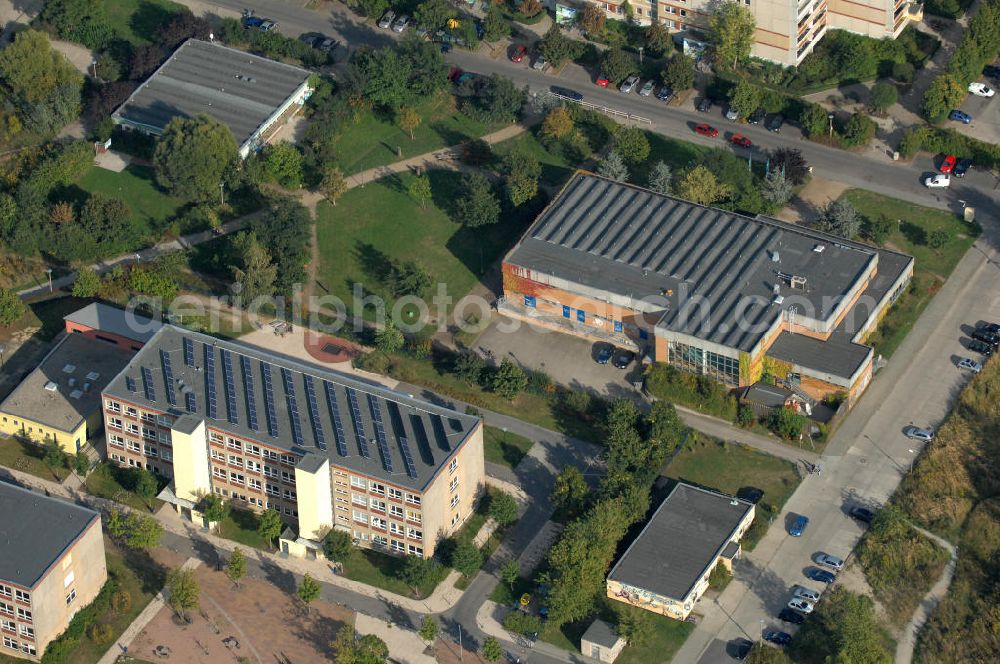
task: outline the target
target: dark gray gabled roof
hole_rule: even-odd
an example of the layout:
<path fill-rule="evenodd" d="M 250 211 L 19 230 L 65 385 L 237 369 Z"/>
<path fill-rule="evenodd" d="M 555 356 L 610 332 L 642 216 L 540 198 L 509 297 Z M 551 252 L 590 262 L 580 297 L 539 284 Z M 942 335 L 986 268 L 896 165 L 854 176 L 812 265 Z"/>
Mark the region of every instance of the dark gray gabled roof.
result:
<path fill-rule="evenodd" d="M 97 512 L 66 501 L 39 494 L 0 480 L 0 581 L 6 581 L 28 588 L 33 588 L 53 563 L 57 561 L 65 551 L 99 516 Z"/>
<path fill-rule="evenodd" d="M 743 399 L 755 403 L 772 408 L 779 408 L 783 406 L 789 397 L 793 394 L 791 391 L 781 387 L 761 382 L 758 382 L 746 388 L 743 394 Z"/>
<path fill-rule="evenodd" d="M 744 351 L 751 351 L 786 305 L 775 304 L 774 284 L 779 284 L 779 295 L 807 302 L 820 320 L 829 317 L 837 304 L 878 259 L 872 248 L 780 221 L 749 217 L 692 203 L 586 173 L 576 174 L 505 259 L 507 263 L 599 292 L 655 303 L 664 310 L 657 326 Z M 696 298 L 707 302 L 712 313 L 709 321 L 682 303 Z M 805 289 L 789 287 L 790 276 L 805 277 Z"/>
<path fill-rule="evenodd" d="M 698 581 L 731 540 L 736 530 L 753 506 L 748 502 L 679 482 L 658 508 L 649 522 L 610 572 L 609 579 L 680 601 L 686 597 Z"/>
<path fill-rule="evenodd" d="M 204 420 L 207 426 L 302 455 L 311 453 L 328 457 L 332 464 L 422 491 L 479 425 L 480 419 L 344 374 L 238 342 L 226 341 L 171 325 L 165 325 L 106 388 L 105 394 L 128 402 L 177 415 L 188 421 Z M 274 419 L 269 412 L 265 378 L 270 378 Z M 167 362 L 171 372 L 174 404 L 168 400 Z M 209 411 L 211 390 L 214 390 L 215 415 Z M 188 414 L 188 394 L 193 398 L 194 412 Z M 385 445 L 379 445 L 379 420 Z M 316 460 L 309 460 L 306 467 L 314 467 Z M 407 468 L 407 455 L 413 464 Z"/>
<path fill-rule="evenodd" d="M 162 325 L 160 322 L 135 313 L 134 311 L 127 311 L 102 303 L 92 303 L 83 308 L 65 316 L 64 320 L 100 331 L 104 331 L 143 343 L 148 341 Z"/>
<path fill-rule="evenodd" d="M 139 87 L 113 115 L 118 120 L 141 126 L 159 134 L 171 119 L 178 116 L 193 117 L 202 113 L 209 115 L 230 128 L 238 145 L 243 145 L 293 94 L 311 75 L 306 70 L 215 43 L 189 38 L 170 57 L 143 85 Z"/>
<path fill-rule="evenodd" d="M 595 619 L 584 633 L 581 640 L 599 645 L 609 649 L 613 648 L 617 643 L 620 638 L 615 628 L 607 622 L 599 619 Z"/>

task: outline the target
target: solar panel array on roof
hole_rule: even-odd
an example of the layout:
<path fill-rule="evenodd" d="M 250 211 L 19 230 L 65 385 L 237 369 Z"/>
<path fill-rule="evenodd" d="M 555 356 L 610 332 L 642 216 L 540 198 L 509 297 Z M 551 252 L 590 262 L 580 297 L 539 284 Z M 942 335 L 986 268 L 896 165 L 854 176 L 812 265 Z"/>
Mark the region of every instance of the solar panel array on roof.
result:
<path fill-rule="evenodd" d="M 205 374 L 207 409 L 207 416 L 212 419 L 217 419 L 217 405 L 215 375 L 215 364 L 213 347 L 208 344 L 204 344 L 205 364 Z"/>
<path fill-rule="evenodd" d="M 288 409 L 289 417 L 293 440 L 296 444 L 301 445 L 304 443 L 299 416 L 292 375 L 289 369 L 282 367 L 281 371 Z"/>
<path fill-rule="evenodd" d="M 324 389 L 326 394 L 327 402 L 334 428 L 335 441 L 338 453 L 342 458 L 348 456 L 345 433 L 343 427 L 334 386 L 330 381 L 324 380 Z"/>
<path fill-rule="evenodd" d="M 416 478 L 416 470 L 412 455 L 408 445 L 408 441 L 406 437 L 400 436 L 399 441 L 400 447 L 407 473 L 411 477 Z"/>
<path fill-rule="evenodd" d="M 319 448 L 325 450 L 327 447 L 325 437 L 320 418 L 313 377 L 304 373 L 304 379 L 307 398 L 307 404 L 311 423 L 316 443 Z"/>
<path fill-rule="evenodd" d="M 184 359 L 186 365 L 190 367 L 194 367 L 194 345 L 192 340 L 186 337 L 184 337 L 182 341 L 183 345 Z"/>
<path fill-rule="evenodd" d="M 236 397 L 235 378 L 233 369 L 231 353 L 225 349 L 220 349 L 220 353 L 222 360 L 222 369 L 227 407 L 227 420 L 235 424 L 239 422 Z"/>
<path fill-rule="evenodd" d="M 386 438 L 380 407 L 373 395 L 367 394 L 368 401 L 372 415 L 376 436 L 376 441 L 383 460 L 383 465 L 388 472 L 393 472 L 393 466 Z"/>
<path fill-rule="evenodd" d="M 148 401 L 152 402 L 156 401 L 154 384 L 151 370 L 147 367 L 142 367 L 141 372 L 143 383 L 145 396 Z"/>
<path fill-rule="evenodd" d="M 261 362 L 261 369 L 264 386 L 265 406 L 268 427 L 268 431 L 271 436 L 278 436 L 278 428 L 273 386 L 271 371 L 271 365 L 266 362 Z"/>
<path fill-rule="evenodd" d="M 189 413 L 196 413 L 196 398 L 194 392 L 185 392 L 185 402 L 186 408 Z"/>
<path fill-rule="evenodd" d="M 125 380 L 126 388 L 129 392 L 135 393 L 137 388 L 135 382 L 134 377 L 130 376 L 125 376 Z"/>
<path fill-rule="evenodd" d="M 241 354 L 240 359 L 241 368 L 243 376 L 243 382 L 248 414 L 248 424 L 251 430 L 255 431 L 259 431 L 259 425 L 256 406 L 253 375 L 252 374 L 252 365 L 249 359 Z"/>
<path fill-rule="evenodd" d="M 173 373 L 169 354 L 166 350 L 160 349 L 160 356 L 163 373 L 166 391 L 167 400 L 170 405 L 176 405 L 176 400 Z"/>
<path fill-rule="evenodd" d="M 347 387 L 345 390 L 347 394 L 356 436 L 361 455 L 369 459 L 370 453 L 367 444 L 367 439 L 363 428 L 360 409 L 358 404 L 356 391 L 352 388 Z"/>

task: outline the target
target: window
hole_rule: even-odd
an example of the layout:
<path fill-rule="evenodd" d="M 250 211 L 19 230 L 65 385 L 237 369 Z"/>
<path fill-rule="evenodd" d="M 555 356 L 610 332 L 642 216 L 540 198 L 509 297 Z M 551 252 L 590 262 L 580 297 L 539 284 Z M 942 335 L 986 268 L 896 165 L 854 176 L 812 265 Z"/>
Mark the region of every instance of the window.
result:
<path fill-rule="evenodd" d="M 460 500 L 459 494 L 455 494 L 452 498 L 450 502 L 451 508 L 456 508 Z"/>
<path fill-rule="evenodd" d="M 281 479 L 286 482 L 291 483 L 295 482 L 294 474 L 284 470 L 281 470 Z"/>
<path fill-rule="evenodd" d="M 403 527 L 393 522 L 390 522 L 389 527 L 390 533 L 396 535 L 403 536 L 405 532 Z"/>
<path fill-rule="evenodd" d="M 139 426 L 133 423 L 128 423 L 126 426 L 126 431 L 131 434 L 138 436 L 140 431 Z"/>
<path fill-rule="evenodd" d="M 32 612 L 21 608 L 17 608 L 17 615 L 18 619 L 28 622 L 32 622 Z"/>
<path fill-rule="evenodd" d="M 11 598 L 12 594 L 11 588 L 0 584 L 0 596 Z"/>
<path fill-rule="evenodd" d="M 13 605 L 8 604 L 0 601 L 0 613 L 12 616 L 16 615 L 15 614 Z"/>
<path fill-rule="evenodd" d="M 24 591 L 15 588 L 15 599 L 22 602 L 27 603 L 31 603 L 31 598 L 30 594 Z"/>
<path fill-rule="evenodd" d="M 31 644 L 23 643 L 21 646 L 21 651 L 29 655 L 35 655 L 36 651 L 35 647 Z"/>
<path fill-rule="evenodd" d="M 530 308 L 536 308 L 537 304 L 537 300 L 535 296 L 524 295 L 524 303 L 525 307 Z"/>
<path fill-rule="evenodd" d="M 163 450 L 162 452 L 161 450 L 161 456 L 164 461 L 172 461 L 172 452 L 167 450 Z"/>
<path fill-rule="evenodd" d="M 422 519 L 420 513 L 415 511 L 407 510 L 406 515 L 407 520 L 417 523 L 421 523 Z"/>
<path fill-rule="evenodd" d="M 398 489 L 392 487 L 388 487 L 387 490 L 388 498 L 402 501 L 403 497 L 403 493 Z"/>
<path fill-rule="evenodd" d="M 226 479 L 226 472 L 224 469 L 212 466 L 212 476 L 222 479 Z"/>
<path fill-rule="evenodd" d="M 258 491 L 262 490 L 262 484 L 260 480 L 255 478 L 248 478 L 248 485 L 249 487 Z"/>
<path fill-rule="evenodd" d="M 352 486 L 360 488 L 365 488 L 366 484 L 364 478 L 356 476 L 351 476 L 350 482 Z"/>
<path fill-rule="evenodd" d="M 18 647 L 18 642 L 4 635 L 3 640 L 3 645 L 7 648 L 17 650 L 19 646 Z"/>
<path fill-rule="evenodd" d="M 144 455 L 152 457 L 159 457 L 158 449 L 153 446 L 149 445 L 144 445 Z"/>
<path fill-rule="evenodd" d="M 288 500 L 296 500 L 297 496 L 296 492 L 292 491 L 288 489 L 283 489 L 283 497 Z"/>
<path fill-rule="evenodd" d="M 34 639 L 34 632 L 33 628 L 25 625 L 19 625 L 19 631 L 20 635 Z"/>
<path fill-rule="evenodd" d="M 16 623 L 13 621 L 4 619 L 0 621 L 0 629 L 7 630 L 12 632 L 16 632 Z"/>
<path fill-rule="evenodd" d="M 369 491 L 375 494 L 385 496 L 385 486 L 382 484 L 373 482 L 369 482 Z"/>
<path fill-rule="evenodd" d="M 109 435 L 109 441 L 111 445 L 120 448 L 124 448 L 124 438 L 115 434 Z"/>
<path fill-rule="evenodd" d="M 367 507 L 368 502 L 366 497 L 352 492 L 352 503 L 362 506 Z"/>
<path fill-rule="evenodd" d="M 266 477 L 277 478 L 279 474 L 278 470 L 272 466 L 264 465 L 263 469 L 263 473 Z"/>
<path fill-rule="evenodd" d="M 422 540 L 422 531 L 411 528 L 407 528 L 407 536 L 413 539 L 418 540 Z"/>
<path fill-rule="evenodd" d="M 296 462 L 295 456 L 291 455 L 281 455 L 280 458 L 281 463 L 288 465 L 294 466 Z"/>
<path fill-rule="evenodd" d="M 373 535 L 372 540 L 373 545 L 380 547 L 388 547 L 388 540 L 386 537 L 379 535 Z"/>
<path fill-rule="evenodd" d="M 394 517 L 400 519 L 404 518 L 404 511 L 401 507 L 394 505 L 389 505 L 389 514 Z"/>
<path fill-rule="evenodd" d="M 367 515 L 363 512 L 356 510 L 354 510 L 352 514 L 354 520 L 360 523 L 367 523 L 368 521 Z"/>
<path fill-rule="evenodd" d="M 123 428 L 122 419 L 111 417 L 108 421 L 108 427 L 119 430 Z"/>
<path fill-rule="evenodd" d="M 228 463 L 236 467 L 243 468 L 243 462 L 242 458 L 232 455 L 228 455 Z"/>
<path fill-rule="evenodd" d="M 150 428 L 146 427 L 142 427 L 142 433 L 143 437 L 155 439 L 157 438 L 157 433 L 155 429 Z"/>
<path fill-rule="evenodd" d="M 372 499 L 370 505 L 371 509 L 380 512 L 385 513 L 386 509 L 386 503 L 380 500 Z"/>
<path fill-rule="evenodd" d="M 403 542 L 396 540 L 391 540 L 391 547 L 393 551 L 401 553 L 405 553 L 405 546 Z"/>
<path fill-rule="evenodd" d="M 383 530 L 387 528 L 387 524 L 386 520 L 378 517 L 371 517 L 371 523 L 372 527 L 376 528 L 383 529 Z"/>
<path fill-rule="evenodd" d="M 71 570 L 64 579 L 64 588 L 68 587 L 74 582 L 75 578 L 75 573 Z"/>
<path fill-rule="evenodd" d="M 412 555 L 423 556 L 423 551 L 422 547 L 419 547 L 412 544 L 408 544 L 408 552 Z"/>
<path fill-rule="evenodd" d="M 210 451 L 210 455 L 213 460 L 222 461 L 223 463 L 226 459 L 226 455 L 218 450 L 212 449 Z"/>
<path fill-rule="evenodd" d="M 457 458 L 453 458 L 449 464 L 448 469 L 449 474 L 453 474 L 457 470 L 458 464 Z"/>
<path fill-rule="evenodd" d="M 267 460 L 280 461 L 280 455 L 277 453 L 265 448 L 262 451 L 262 457 Z"/>
<path fill-rule="evenodd" d="M 136 442 L 131 440 L 126 440 L 126 446 L 129 450 L 137 453 L 141 451 L 140 445 Z"/>
<path fill-rule="evenodd" d="M 406 502 L 413 505 L 420 505 L 421 501 L 420 497 L 412 494 L 406 494 Z"/>
<path fill-rule="evenodd" d="M 246 444 L 246 453 L 251 454 L 257 456 L 261 456 L 261 450 L 258 446 L 250 444 Z"/>
<path fill-rule="evenodd" d="M 166 432 L 161 431 L 158 435 L 159 442 L 162 444 L 170 445 L 171 441 L 170 434 Z"/>
<path fill-rule="evenodd" d="M 260 463 L 253 460 L 247 459 L 245 462 L 246 469 L 255 472 L 260 473 L 262 467 Z"/>
<path fill-rule="evenodd" d="M 669 362 L 685 370 L 700 374 L 704 372 L 704 351 L 700 348 L 674 341 L 670 341 L 668 349 L 669 351 Z"/>
<path fill-rule="evenodd" d="M 106 403 L 106 407 L 110 412 L 121 413 L 122 411 L 121 404 L 117 402 L 108 400 Z"/>
<path fill-rule="evenodd" d="M 266 493 L 270 495 L 276 496 L 280 496 L 280 489 L 278 486 L 271 484 L 266 484 Z"/>
<path fill-rule="evenodd" d="M 238 451 L 242 451 L 242 446 L 241 442 L 232 438 L 227 438 L 227 447 L 234 450 Z"/>
<path fill-rule="evenodd" d="M 451 480 L 449 484 L 449 490 L 450 492 L 454 492 L 458 487 L 459 483 L 459 479 L 456 477 Z"/>

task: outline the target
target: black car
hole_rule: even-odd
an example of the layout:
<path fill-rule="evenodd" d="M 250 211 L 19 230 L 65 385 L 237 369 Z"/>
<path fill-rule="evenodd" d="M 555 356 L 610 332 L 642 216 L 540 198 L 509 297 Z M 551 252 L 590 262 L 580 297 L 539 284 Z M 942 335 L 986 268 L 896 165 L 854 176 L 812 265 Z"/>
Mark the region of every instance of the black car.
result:
<path fill-rule="evenodd" d="M 992 345 L 978 340 L 973 339 L 968 343 L 967 348 L 971 351 L 978 353 L 984 356 L 988 357 L 993 354 L 994 349 Z"/>
<path fill-rule="evenodd" d="M 597 364 L 606 365 L 611 359 L 614 353 L 614 348 L 607 344 L 602 344 L 597 347 L 594 358 Z"/>
<path fill-rule="evenodd" d="M 613 366 L 619 369 L 626 369 L 631 364 L 635 357 L 633 352 L 625 350 L 616 351 L 612 361 Z"/>
<path fill-rule="evenodd" d="M 661 101 L 668 102 L 672 99 L 673 95 L 672 89 L 668 86 L 662 86 L 656 95 L 656 98 Z"/>
<path fill-rule="evenodd" d="M 996 323 L 985 323 L 979 327 L 978 325 L 979 329 L 983 329 L 989 332 L 994 333 L 1000 334 L 1000 324 Z"/>
<path fill-rule="evenodd" d="M 791 639 L 791 635 L 785 632 L 777 630 L 768 630 L 764 635 L 763 639 L 776 645 L 781 646 L 787 645 Z"/>
<path fill-rule="evenodd" d="M 772 116 L 767 122 L 766 127 L 769 130 L 773 132 L 778 133 L 784 122 L 783 115 L 777 114 Z"/>
<path fill-rule="evenodd" d="M 697 108 L 698 112 L 707 112 L 711 109 L 712 105 L 711 100 L 706 97 L 702 97 L 698 103 Z"/>
<path fill-rule="evenodd" d="M 984 76 L 988 76 L 994 78 L 1000 78 L 1000 67 L 991 65 L 984 66 L 983 72 L 982 72 Z"/>
<path fill-rule="evenodd" d="M 554 94 L 576 101 L 580 101 L 584 98 L 582 94 L 574 90 L 558 86 L 551 86 L 550 91 Z"/>
<path fill-rule="evenodd" d="M 849 511 L 849 515 L 856 520 L 866 523 L 871 523 L 875 516 L 872 511 L 861 507 L 852 507 Z"/>
<path fill-rule="evenodd" d="M 973 165 L 972 159 L 968 158 L 963 158 L 958 160 L 952 170 L 952 175 L 959 178 L 964 177 Z"/>
<path fill-rule="evenodd" d="M 778 618 L 782 621 L 798 625 L 805 622 L 805 616 L 802 614 L 789 608 L 785 608 L 779 613 Z"/>
<path fill-rule="evenodd" d="M 1000 345 L 1000 334 L 988 330 L 984 328 L 975 329 L 970 336 L 974 339 L 988 344 L 994 347 Z"/>
<path fill-rule="evenodd" d="M 734 660 L 742 661 L 746 659 L 750 653 L 753 647 L 753 642 L 744 638 L 737 638 L 727 644 L 727 651 Z"/>
<path fill-rule="evenodd" d="M 758 107 L 748 118 L 748 122 L 751 124 L 757 125 L 761 123 L 766 117 L 766 113 L 764 109 Z"/>

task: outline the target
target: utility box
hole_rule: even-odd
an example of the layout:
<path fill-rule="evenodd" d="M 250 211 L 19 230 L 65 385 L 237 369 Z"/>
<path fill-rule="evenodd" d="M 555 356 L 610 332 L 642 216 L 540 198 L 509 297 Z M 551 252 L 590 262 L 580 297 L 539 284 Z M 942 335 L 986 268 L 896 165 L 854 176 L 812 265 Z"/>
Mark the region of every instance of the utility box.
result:
<path fill-rule="evenodd" d="M 975 220 L 975 208 L 968 206 L 964 208 L 964 220 L 969 223 L 973 223 Z"/>

